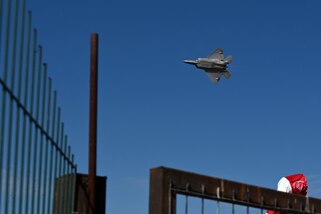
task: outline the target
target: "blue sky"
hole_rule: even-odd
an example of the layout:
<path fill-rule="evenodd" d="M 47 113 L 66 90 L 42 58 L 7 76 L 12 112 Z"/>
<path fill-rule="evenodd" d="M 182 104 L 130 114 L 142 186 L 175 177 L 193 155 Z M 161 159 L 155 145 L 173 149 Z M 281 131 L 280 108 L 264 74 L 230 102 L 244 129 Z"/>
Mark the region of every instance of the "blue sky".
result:
<path fill-rule="evenodd" d="M 91 32 L 98 32 L 100 37 L 99 74 L 99 127 L 98 174 L 108 177 L 107 213 L 148 213 L 149 169 L 161 165 L 275 189 L 278 179 L 285 175 L 304 172 L 308 178 L 310 196 L 321 198 L 320 146 L 321 134 L 321 78 L 320 67 L 321 45 L 321 2 L 316 0 L 305 1 L 293 0 L 275 1 L 236 0 L 218 1 L 214 0 L 158 1 L 136 0 L 110 1 L 60 0 L 52 1 L 28 0 L 28 6 L 33 12 L 33 25 L 39 29 L 39 41 L 44 47 L 44 58 L 59 95 L 58 100 L 62 108 L 62 117 L 66 124 L 66 129 L 80 172 L 87 172 L 89 77 L 89 45 Z M 231 79 L 222 79 L 218 85 L 212 84 L 204 72 L 181 62 L 185 59 L 205 57 L 218 47 L 222 48 L 226 55 L 233 55 L 234 59 L 230 67 Z"/>

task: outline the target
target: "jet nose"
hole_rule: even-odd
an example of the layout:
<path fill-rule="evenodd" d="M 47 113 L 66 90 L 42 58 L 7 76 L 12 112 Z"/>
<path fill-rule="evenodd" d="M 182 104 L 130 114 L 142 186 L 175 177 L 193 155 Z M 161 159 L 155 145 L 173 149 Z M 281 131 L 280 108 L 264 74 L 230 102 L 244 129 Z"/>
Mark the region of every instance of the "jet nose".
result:
<path fill-rule="evenodd" d="M 194 60 L 184 60 L 184 63 L 190 64 L 194 64 L 194 65 L 198 63 Z"/>

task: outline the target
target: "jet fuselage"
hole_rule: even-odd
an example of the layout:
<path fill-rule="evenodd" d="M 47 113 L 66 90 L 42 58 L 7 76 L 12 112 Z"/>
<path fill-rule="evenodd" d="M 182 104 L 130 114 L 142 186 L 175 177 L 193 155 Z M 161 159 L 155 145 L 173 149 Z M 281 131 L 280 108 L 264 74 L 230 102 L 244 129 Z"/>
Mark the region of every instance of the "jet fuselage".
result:
<path fill-rule="evenodd" d="M 214 60 L 209 59 L 205 58 L 199 58 L 196 60 L 185 60 L 184 62 L 186 63 L 195 65 L 198 68 L 202 69 L 206 69 L 207 72 L 210 72 L 210 70 L 213 70 L 213 72 L 220 70 L 226 70 L 227 66 L 228 63 L 227 63 L 223 61 L 214 59 Z"/>

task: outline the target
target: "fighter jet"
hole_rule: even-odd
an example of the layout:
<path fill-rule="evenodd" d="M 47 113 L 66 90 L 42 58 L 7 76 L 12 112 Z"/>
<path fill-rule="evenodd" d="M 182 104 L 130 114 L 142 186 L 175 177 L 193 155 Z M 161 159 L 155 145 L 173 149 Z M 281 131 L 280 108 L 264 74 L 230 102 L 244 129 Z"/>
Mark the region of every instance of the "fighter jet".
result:
<path fill-rule="evenodd" d="M 220 79 L 221 75 L 224 75 L 226 79 L 230 78 L 231 74 L 230 73 L 227 69 L 227 65 L 233 60 L 232 56 L 229 56 L 224 59 L 223 49 L 217 48 L 213 53 L 208 56 L 208 58 L 199 58 L 196 60 L 184 60 L 185 63 L 195 65 L 197 68 L 205 70 L 209 77 L 214 83 L 218 83 Z"/>

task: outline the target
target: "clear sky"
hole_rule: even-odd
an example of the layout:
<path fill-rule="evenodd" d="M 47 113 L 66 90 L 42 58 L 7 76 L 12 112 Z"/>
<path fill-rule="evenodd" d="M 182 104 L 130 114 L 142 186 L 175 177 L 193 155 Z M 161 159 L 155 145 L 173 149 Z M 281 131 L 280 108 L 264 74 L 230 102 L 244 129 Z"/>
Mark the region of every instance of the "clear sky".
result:
<path fill-rule="evenodd" d="M 275 189 L 277 182 L 282 176 L 303 172 L 309 180 L 309 196 L 321 198 L 321 68 L 321 1 L 275 0 L 268 1 L 246 0 L 210 0 L 170 0 L 154 1 L 150 0 L 120 1 L 57 0 L 53 1 L 28 0 L 28 8 L 33 11 L 33 25 L 39 29 L 39 41 L 44 47 L 44 59 L 48 64 L 48 71 L 54 82 L 54 88 L 58 90 L 58 98 L 69 139 L 80 172 L 87 172 L 88 147 L 89 65 L 90 34 L 98 31 L 100 38 L 99 73 L 99 111 L 98 174 L 108 176 L 107 213 L 148 213 L 149 169 L 160 165 Z M 223 78 L 219 84 L 213 84 L 204 72 L 184 63 L 183 60 L 207 56 L 218 47 L 222 48 L 226 55 L 233 55 L 234 59 L 230 67 L 232 77 L 228 80 Z"/>

